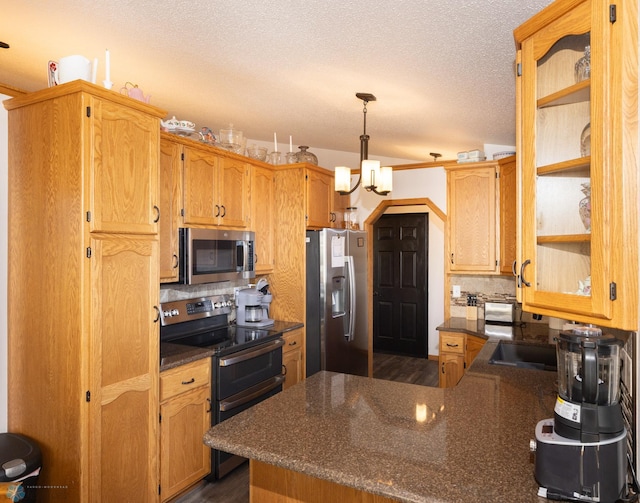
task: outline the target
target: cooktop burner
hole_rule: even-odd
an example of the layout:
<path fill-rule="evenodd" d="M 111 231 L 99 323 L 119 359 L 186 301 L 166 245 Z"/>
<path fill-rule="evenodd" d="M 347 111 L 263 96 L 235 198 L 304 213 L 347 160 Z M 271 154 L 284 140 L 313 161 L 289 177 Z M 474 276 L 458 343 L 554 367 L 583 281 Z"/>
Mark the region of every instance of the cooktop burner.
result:
<path fill-rule="evenodd" d="M 258 344 L 262 342 L 281 335 L 280 332 L 268 330 L 239 327 L 235 325 L 230 325 L 214 331 L 183 336 L 170 339 L 165 341 L 171 343 L 205 348 L 213 350 L 215 354 L 221 354 L 226 353 L 232 350 L 238 350 Z"/>
<path fill-rule="evenodd" d="M 160 338 L 161 342 L 211 349 L 218 356 L 250 347 L 280 336 L 281 332 L 264 328 L 243 327 L 228 323 L 228 315 L 234 302 L 226 295 L 214 296 L 168 302 L 161 304 L 161 319 Z"/>

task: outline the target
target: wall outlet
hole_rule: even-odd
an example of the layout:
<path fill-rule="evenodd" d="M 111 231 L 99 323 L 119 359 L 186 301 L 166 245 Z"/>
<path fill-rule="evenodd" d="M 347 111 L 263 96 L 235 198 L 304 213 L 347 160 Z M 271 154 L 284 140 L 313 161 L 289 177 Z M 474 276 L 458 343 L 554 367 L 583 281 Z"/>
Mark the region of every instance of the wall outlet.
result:
<path fill-rule="evenodd" d="M 461 297 L 461 286 L 459 285 L 453 285 L 453 295 L 452 293 L 453 298 L 457 298 Z"/>

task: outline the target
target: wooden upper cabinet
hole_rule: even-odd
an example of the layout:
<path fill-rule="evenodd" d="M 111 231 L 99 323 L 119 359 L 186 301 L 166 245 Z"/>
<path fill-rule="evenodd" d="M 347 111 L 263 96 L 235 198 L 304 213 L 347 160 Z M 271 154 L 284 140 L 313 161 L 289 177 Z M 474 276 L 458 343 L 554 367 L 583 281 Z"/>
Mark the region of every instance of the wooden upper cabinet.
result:
<path fill-rule="evenodd" d="M 342 195 L 338 192 L 335 191 L 333 185 L 331 189 L 333 192 L 332 225 L 333 228 L 345 228 L 345 214 L 347 211 L 347 209 L 350 205 L 350 195 Z"/>
<path fill-rule="evenodd" d="M 161 214 L 159 224 L 160 255 L 159 259 L 160 267 L 160 282 L 173 282 L 178 281 L 179 273 L 179 250 L 178 231 L 181 221 L 182 199 L 182 145 L 161 137 L 160 150 L 160 193 L 159 197 Z"/>
<path fill-rule="evenodd" d="M 217 225 L 221 210 L 216 196 L 218 173 L 218 168 L 220 157 L 199 149 L 184 146 L 183 163 L 184 216 L 184 224 L 208 224 Z"/>
<path fill-rule="evenodd" d="M 321 228 L 332 227 L 334 219 L 333 213 L 334 191 L 334 176 L 329 172 L 311 169 L 306 169 L 306 176 L 307 198 L 307 228 Z"/>
<path fill-rule="evenodd" d="M 447 169 L 449 250 L 448 264 L 450 272 L 467 273 L 497 273 L 496 228 L 497 217 L 496 202 L 496 183 L 497 163 L 484 163 L 480 166 Z"/>
<path fill-rule="evenodd" d="M 307 227 L 316 228 L 331 227 L 331 214 L 333 194 L 333 178 L 324 173 L 308 169 L 306 174 L 307 196 Z"/>
<path fill-rule="evenodd" d="M 517 78 L 519 159 L 522 176 L 522 224 L 520 278 L 523 309 L 530 312 L 623 329 L 637 330 L 638 297 L 637 189 L 638 185 L 637 72 L 637 2 L 620 2 L 612 12 L 610 3 L 603 0 L 557 0 L 514 31 L 521 69 Z M 589 50 L 590 72 L 582 75 L 576 74 L 576 66 L 583 63 L 587 46 Z"/>
<path fill-rule="evenodd" d="M 156 234 L 159 215 L 158 187 L 159 129 L 158 119 L 138 110 L 123 107 L 113 102 L 84 94 L 89 120 L 85 122 L 88 160 L 91 194 L 89 202 L 90 218 L 90 230 L 104 232 L 127 232 Z"/>
<path fill-rule="evenodd" d="M 228 227 L 245 228 L 249 226 L 250 190 L 249 164 L 239 159 L 227 157 L 223 157 L 220 162 L 219 167 L 220 172 L 218 198 L 222 211 L 219 221 L 219 225 L 223 225 Z"/>
<path fill-rule="evenodd" d="M 255 165 L 251 166 L 251 224 L 250 228 L 255 234 L 255 264 L 256 274 L 266 274 L 273 271 L 275 264 L 275 244 L 273 227 L 275 223 L 275 188 L 274 173 L 272 169 L 260 166 Z"/>
<path fill-rule="evenodd" d="M 500 201 L 499 210 L 500 231 L 499 235 L 500 247 L 500 254 L 499 259 L 500 269 L 500 273 L 504 275 L 513 275 L 516 264 L 517 250 L 517 218 L 518 214 L 517 209 L 517 167 L 515 155 L 500 161 L 499 162 L 499 197 Z"/>
<path fill-rule="evenodd" d="M 249 164 L 238 159 L 217 155 L 206 147 L 199 148 L 184 146 L 184 224 L 213 225 L 237 228 L 244 228 L 248 227 L 249 211 Z"/>

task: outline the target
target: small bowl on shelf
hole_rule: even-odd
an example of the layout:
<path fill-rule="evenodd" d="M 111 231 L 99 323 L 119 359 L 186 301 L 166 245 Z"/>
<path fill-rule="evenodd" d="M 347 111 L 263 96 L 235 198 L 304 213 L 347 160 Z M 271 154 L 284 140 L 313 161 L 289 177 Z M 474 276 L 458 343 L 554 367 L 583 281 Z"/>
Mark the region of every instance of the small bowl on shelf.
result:
<path fill-rule="evenodd" d="M 258 160 L 262 161 L 266 161 L 267 153 L 267 148 L 254 145 L 250 145 L 252 146 L 247 147 L 246 151 L 249 158 Z"/>

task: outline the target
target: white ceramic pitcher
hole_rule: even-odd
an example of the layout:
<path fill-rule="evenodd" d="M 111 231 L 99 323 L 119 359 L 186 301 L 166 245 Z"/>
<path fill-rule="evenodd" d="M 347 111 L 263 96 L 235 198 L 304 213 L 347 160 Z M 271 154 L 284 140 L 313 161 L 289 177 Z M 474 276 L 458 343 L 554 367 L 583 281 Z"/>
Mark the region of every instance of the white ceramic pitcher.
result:
<path fill-rule="evenodd" d="M 56 66 L 56 84 L 61 84 L 75 80 L 81 79 L 95 84 L 95 80 L 97 61 L 96 59 L 93 63 L 90 60 L 80 55 L 73 55 L 60 58 L 60 59 Z"/>

